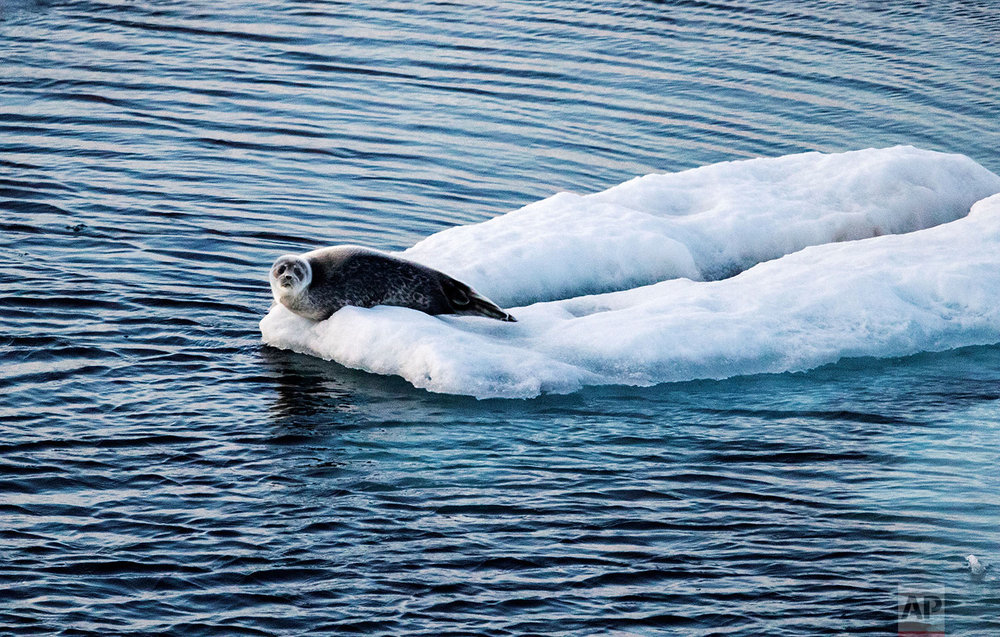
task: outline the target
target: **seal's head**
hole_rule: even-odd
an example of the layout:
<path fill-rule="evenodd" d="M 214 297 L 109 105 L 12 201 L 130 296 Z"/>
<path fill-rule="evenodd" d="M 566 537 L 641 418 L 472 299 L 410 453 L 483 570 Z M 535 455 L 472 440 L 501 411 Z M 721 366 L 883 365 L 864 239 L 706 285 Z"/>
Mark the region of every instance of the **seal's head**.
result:
<path fill-rule="evenodd" d="M 291 298 L 297 296 L 307 289 L 312 279 L 312 270 L 308 261 L 296 255 L 283 255 L 274 262 L 269 274 L 269 280 L 274 298 L 278 303 L 282 302 L 282 298 Z"/>

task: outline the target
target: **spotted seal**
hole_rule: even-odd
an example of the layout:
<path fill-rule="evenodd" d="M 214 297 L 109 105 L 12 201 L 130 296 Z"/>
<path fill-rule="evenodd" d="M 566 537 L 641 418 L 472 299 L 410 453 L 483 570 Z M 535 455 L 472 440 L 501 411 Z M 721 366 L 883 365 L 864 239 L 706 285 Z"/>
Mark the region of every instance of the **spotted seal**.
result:
<path fill-rule="evenodd" d="M 432 315 L 449 314 L 480 316 L 511 322 L 516 321 L 514 317 L 464 283 L 432 268 L 372 249 L 356 246 L 346 245 L 323 248 L 300 255 L 285 255 L 278 258 L 270 270 L 269 279 L 274 299 L 295 313 L 316 321 L 323 321 L 344 306 L 371 307 L 378 305 L 390 305 L 412 308 Z"/>

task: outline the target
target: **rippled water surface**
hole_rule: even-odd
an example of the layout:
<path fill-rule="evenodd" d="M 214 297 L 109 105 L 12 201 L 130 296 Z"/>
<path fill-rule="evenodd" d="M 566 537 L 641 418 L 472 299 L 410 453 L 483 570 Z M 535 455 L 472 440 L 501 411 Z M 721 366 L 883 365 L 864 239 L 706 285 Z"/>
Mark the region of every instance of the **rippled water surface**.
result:
<path fill-rule="evenodd" d="M 591 193 L 637 175 L 750 157 L 904 144 L 964 154 L 1000 173 L 1000 5 L 996 2 L 356 2 L 197 3 L 177 2 L 0 2 L 0 634 L 297 635 L 348 631 L 381 634 L 678 634 L 785 635 L 895 633 L 897 587 L 937 586 L 946 590 L 948 634 L 994 635 L 1000 632 L 1000 582 L 971 580 L 961 559 L 969 553 L 1000 563 L 1000 347 L 980 347 L 889 361 L 853 360 L 809 373 L 668 385 L 644 389 L 607 388 L 529 401 L 483 401 L 427 394 L 404 383 L 261 346 L 257 323 L 270 304 L 265 272 L 275 255 L 345 241 L 398 250 L 439 229 L 486 219 L 564 189 Z"/>

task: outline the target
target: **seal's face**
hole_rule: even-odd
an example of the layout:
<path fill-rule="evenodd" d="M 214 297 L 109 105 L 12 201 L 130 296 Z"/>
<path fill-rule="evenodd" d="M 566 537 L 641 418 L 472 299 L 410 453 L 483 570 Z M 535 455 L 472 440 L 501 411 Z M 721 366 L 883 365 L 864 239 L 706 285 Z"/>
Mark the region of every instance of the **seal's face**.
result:
<path fill-rule="evenodd" d="M 296 296 L 307 288 L 312 279 L 311 267 L 307 261 L 296 255 L 285 255 L 277 258 L 270 271 L 269 278 L 273 294 L 276 301 L 281 302 L 283 297 L 287 298 Z"/>

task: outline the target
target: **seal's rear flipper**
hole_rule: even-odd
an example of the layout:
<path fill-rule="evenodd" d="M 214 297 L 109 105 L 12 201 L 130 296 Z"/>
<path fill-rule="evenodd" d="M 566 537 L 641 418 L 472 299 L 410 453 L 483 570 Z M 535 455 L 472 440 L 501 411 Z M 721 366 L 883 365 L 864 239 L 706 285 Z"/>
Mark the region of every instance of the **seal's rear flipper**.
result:
<path fill-rule="evenodd" d="M 485 297 L 479 294 L 465 284 L 450 278 L 442 280 L 442 287 L 453 313 L 461 315 L 473 315 L 482 316 L 508 322 L 516 322 L 515 318 L 510 314 Z"/>
<path fill-rule="evenodd" d="M 516 319 L 509 313 L 505 311 L 486 298 L 474 292 L 470 304 L 473 311 L 472 313 L 507 322 L 516 322 Z"/>

